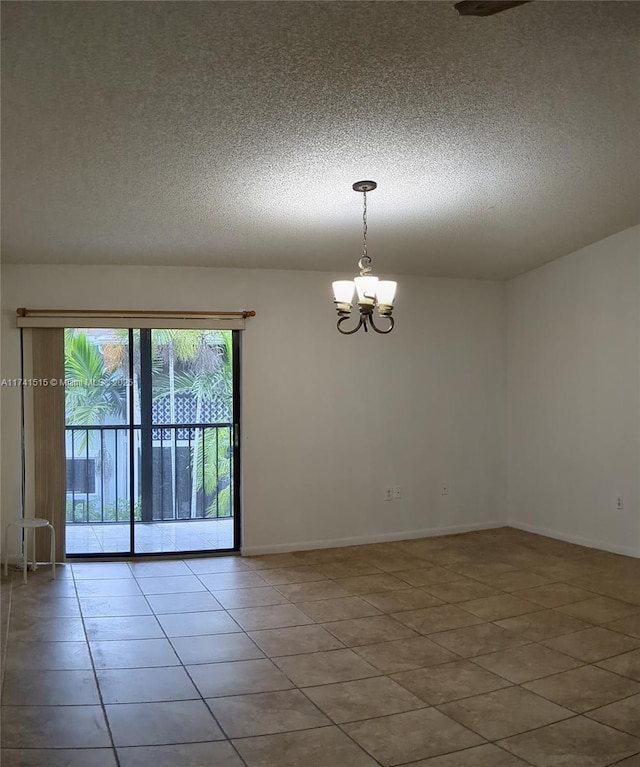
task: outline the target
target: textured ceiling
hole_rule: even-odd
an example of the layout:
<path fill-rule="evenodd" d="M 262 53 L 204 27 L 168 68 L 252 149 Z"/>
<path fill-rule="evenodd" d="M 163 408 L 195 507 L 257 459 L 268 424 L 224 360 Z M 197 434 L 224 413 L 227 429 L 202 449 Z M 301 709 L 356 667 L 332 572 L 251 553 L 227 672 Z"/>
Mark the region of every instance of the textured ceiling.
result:
<path fill-rule="evenodd" d="M 639 222 L 640 218 L 639 57 L 640 2 L 534 2 L 488 18 L 460 18 L 450 2 L 275 2 L 3 2 L 3 258 L 4 262 L 201 265 L 354 271 L 360 248 L 362 196 L 350 190 L 353 181 L 372 177 L 379 188 L 369 195 L 369 249 L 376 273 L 508 278 Z"/>

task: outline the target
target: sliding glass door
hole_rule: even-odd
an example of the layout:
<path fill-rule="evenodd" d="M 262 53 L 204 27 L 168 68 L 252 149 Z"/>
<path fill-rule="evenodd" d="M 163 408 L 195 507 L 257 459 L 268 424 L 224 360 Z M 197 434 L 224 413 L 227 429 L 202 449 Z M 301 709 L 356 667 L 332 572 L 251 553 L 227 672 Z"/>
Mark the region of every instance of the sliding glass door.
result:
<path fill-rule="evenodd" d="M 238 331 L 155 329 L 70 329 L 65 332 L 67 503 L 67 555 L 142 555 L 238 549 L 239 541 L 238 487 Z"/>

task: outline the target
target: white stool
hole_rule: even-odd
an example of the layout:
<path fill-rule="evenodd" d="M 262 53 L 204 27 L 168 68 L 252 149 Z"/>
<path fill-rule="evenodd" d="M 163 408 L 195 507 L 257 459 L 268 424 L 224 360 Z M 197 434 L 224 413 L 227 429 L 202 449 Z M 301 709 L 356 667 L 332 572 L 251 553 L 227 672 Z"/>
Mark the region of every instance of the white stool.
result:
<path fill-rule="evenodd" d="M 55 580 L 55 530 L 48 520 L 40 518 L 24 518 L 17 521 L 11 522 L 7 524 L 5 534 L 5 552 L 4 573 L 6 577 L 8 573 L 8 547 L 7 543 L 8 539 L 9 531 L 12 526 L 21 528 L 25 531 L 24 538 L 23 567 L 23 583 L 27 583 L 28 551 L 28 530 L 32 529 L 48 527 L 50 531 L 52 576 Z M 37 570 L 37 565 L 35 551 L 35 532 L 34 535 L 34 548 L 33 569 Z"/>

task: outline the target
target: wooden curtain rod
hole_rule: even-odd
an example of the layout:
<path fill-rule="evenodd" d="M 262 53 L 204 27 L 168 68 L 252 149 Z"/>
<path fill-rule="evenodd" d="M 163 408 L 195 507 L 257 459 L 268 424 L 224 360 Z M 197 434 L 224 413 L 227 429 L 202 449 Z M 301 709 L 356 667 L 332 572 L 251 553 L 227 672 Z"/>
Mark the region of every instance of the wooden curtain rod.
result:
<path fill-rule="evenodd" d="M 74 315 L 127 317 L 140 316 L 155 316 L 159 317 L 168 316 L 184 318 L 215 317 L 238 317 L 247 318 L 256 316 L 256 312 L 252 310 L 244 311 L 222 311 L 218 312 L 204 311 L 200 312 L 188 311 L 149 311 L 133 310 L 129 311 L 111 310 L 45 309 L 29 309 L 22 307 L 16 310 L 17 317 L 36 316 L 63 315 L 69 316 Z"/>

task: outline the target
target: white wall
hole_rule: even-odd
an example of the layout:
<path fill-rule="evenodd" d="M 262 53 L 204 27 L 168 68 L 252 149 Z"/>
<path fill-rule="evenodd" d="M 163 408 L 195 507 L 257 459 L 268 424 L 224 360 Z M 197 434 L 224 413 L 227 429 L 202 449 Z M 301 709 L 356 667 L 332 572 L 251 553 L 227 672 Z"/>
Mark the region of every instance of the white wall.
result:
<path fill-rule="evenodd" d="M 640 555 L 640 227 L 633 227 L 510 281 L 507 286 L 508 450 L 508 504 L 510 525 L 622 553 Z M 624 497 L 624 510 L 616 511 L 616 496 Z"/>
<path fill-rule="evenodd" d="M 329 282 L 340 275 L 312 272 L 186 268 L 23 266 L 4 265 L 2 291 L 2 378 L 19 377 L 19 332 L 14 328 L 16 307 L 67 308 L 257 310 L 243 335 L 242 372 L 244 549 L 250 553 L 404 537 L 439 531 L 472 529 L 505 522 L 505 288 L 498 282 L 399 277 L 396 330 L 388 337 L 371 334 L 345 337 L 337 333 Z M 2 524 L 20 514 L 19 391 L 2 387 Z M 381 499 L 384 485 L 401 485 L 404 498 L 389 503 Z M 449 496 L 440 496 L 441 482 L 449 483 Z"/>

